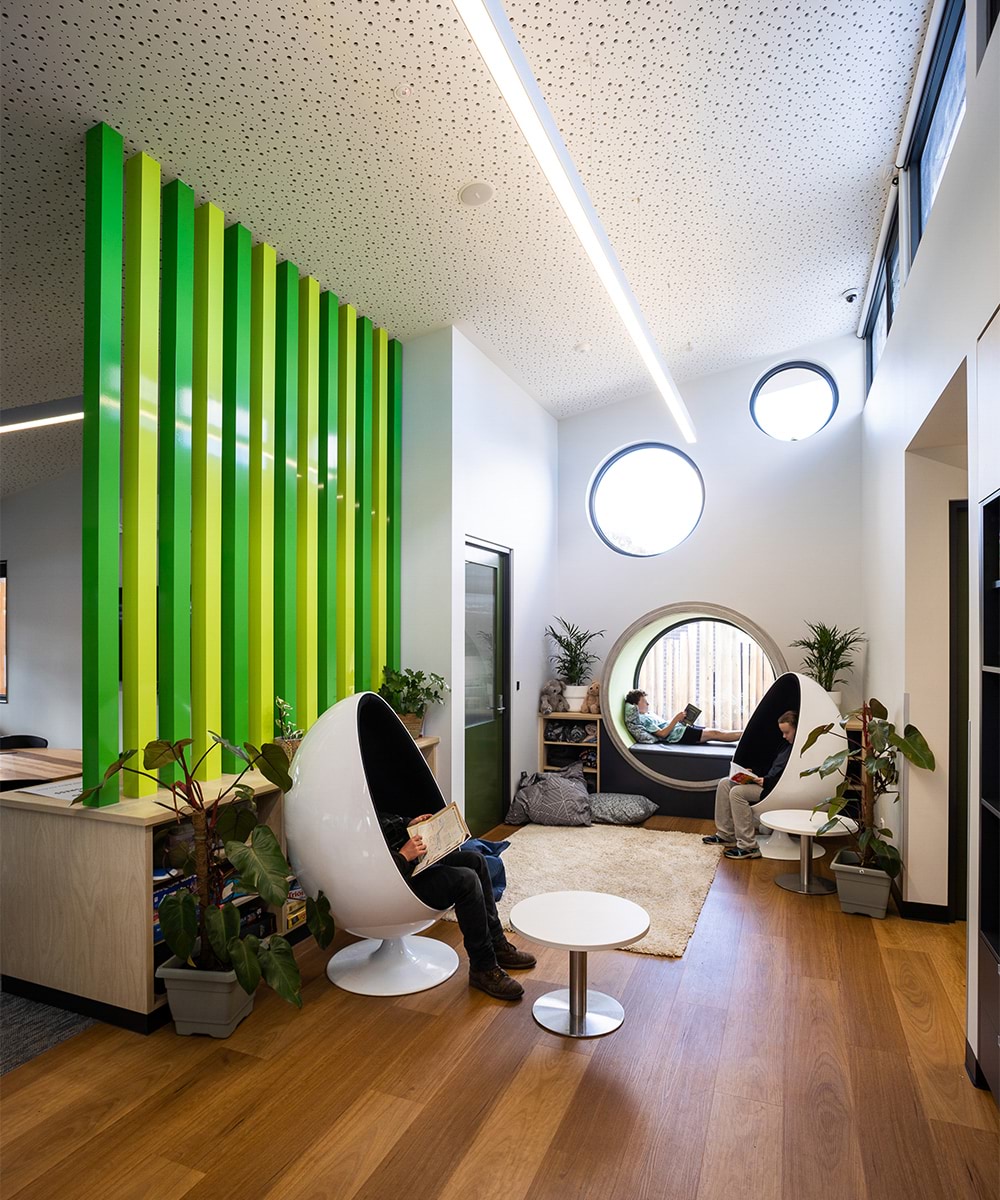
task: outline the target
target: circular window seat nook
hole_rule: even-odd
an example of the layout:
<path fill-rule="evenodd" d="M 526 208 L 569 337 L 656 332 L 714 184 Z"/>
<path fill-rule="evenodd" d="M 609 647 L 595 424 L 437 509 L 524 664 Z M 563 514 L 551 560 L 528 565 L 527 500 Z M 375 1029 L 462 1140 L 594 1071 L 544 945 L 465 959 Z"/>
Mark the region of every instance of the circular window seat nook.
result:
<path fill-rule="evenodd" d="M 631 746 L 629 753 L 656 773 L 668 778 L 677 778 L 689 782 L 711 782 L 713 788 L 719 779 L 728 773 L 735 747 L 733 743 L 708 742 L 695 745 L 672 745 L 636 743 Z"/>

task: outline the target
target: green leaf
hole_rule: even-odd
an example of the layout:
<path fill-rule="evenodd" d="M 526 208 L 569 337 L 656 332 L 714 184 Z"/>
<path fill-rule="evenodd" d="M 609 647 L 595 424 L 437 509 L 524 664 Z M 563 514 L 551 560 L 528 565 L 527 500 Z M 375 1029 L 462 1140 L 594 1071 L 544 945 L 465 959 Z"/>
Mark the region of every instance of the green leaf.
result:
<path fill-rule="evenodd" d="M 833 728 L 833 723 L 830 723 L 814 728 L 809 734 L 799 754 L 803 754 L 813 746 L 819 738 L 830 732 Z"/>
<path fill-rule="evenodd" d="M 246 842 L 258 822 L 258 818 L 254 810 L 227 805 L 221 809 L 216 826 L 216 838 L 224 844 L 231 842 Z M 253 793 L 252 789 L 248 789 L 252 799 Z"/>
<path fill-rule="evenodd" d="M 321 949 L 325 949 L 331 942 L 335 934 L 335 924 L 332 917 L 329 900 L 321 890 L 315 900 L 311 897 L 306 898 L 306 923 L 315 940 Z"/>
<path fill-rule="evenodd" d="M 894 736 L 893 743 L 901 752 L 908 761 L 920 768 L 933 771 L 936 765 L 934 756 L 925 739 L 918 729 L 913 724 L 906 724 L 902 738 Z"/>
<path fill-rule="evenodd" d="M 195 868 L 195 860 L 189 843 L 183 842 L 171 846 L 167 854 L 167 862 L 170 867 L 182 871 L 185 875 L 193 873 Z"/>
<path fill-rule="evenodd" d="M 242 988 L 250 995 L 255 991 L 260 981 L 262 973 L 259 957 L 261 951 L 259 939 L 249 934 L 246 938 L 233 937 L 227 947 L 228 958 Z"/>
<path fill-rule="evenodd" d="M 267 983 L 285 1000 L 301 1008 L 301 976 L 290 944 L 285 938 L 273 934 L 260 948 L 259 954 L 261 970 Z"/>
<path fill-rule="evenodd" d="M 250 762 L 244 750 L 220 735 L 213 732 L 209 731 L 214 743 L 225 749 L 234 756 L 244 761 Z"/>
<path fill-rule="evenodd" d="M 850 749 L 845 749 L 827 757 L 819 768 L 820 777 L 824 777 L 844 768 L 844 766 L 851 754 Z"/>
<path fill-rule="evenodd" d="M 145 770 L 152 771 L 177 762 L 179 753 L 172 742 L 165 740 L 155 740 L 148 742 L 143 751 L 143 765 Z"/>
<path fill-rule="evenodd" d="M 228 945 L 233 938 L 238 938 L 240 921 L 239 913 L 233 904 L 228 903 L 220 907 L 210 906 L 205 915 L 209 940 L 214 951 L 224 964 L 229 964 L 230 960 Z"/>
<path fill-rule="evenodd" d="M 888 720 L 888 712 L 884 705 L 878 700 L 873 697 L 868 701 L 868 707 L 872 717 L 883 720 Z"/>
<path fill-rule="evenodd" d="M 106 783 L 102 783 L 88 788 L 82 791 L 71 800 L 70 805 L 72 805 L 83 802 L 101 791 L 104 787 Z"/>
<path fill-rule="evenodd" d="M 239 874 L 243 883 L 259 893 L 266 903 L 276 906 L 282 905 L 287 898 L 289 886 L 287 877 L 290 873 L 290 868 L 272 831 L 265 825 L 258 824 L 253 830 L 250 845 L 232 841 L 226 843 L 226 855 Z"/>
<path fill-rule="evenodd" d="M 126 750 L 121 753 L 116 761 L 109 765 L 104 774 L 104 780 L 105 782 L 120 771 L 126 762 L 136 754 L 137 750 L 135 748 Z"/>
<path fill-rule="evenodd" d="M 165 940 L 174 954 L 183 961 L 189 960 L 194 950 L 198 931 L 197 907 L 194 895 L 185 888 L 164 897 L 158 908 L 160 926 Z"/>
<path fill-rule="evenodd" d="M 292 788 L 292 782 L 288 772 L 289 760 L 283 748 L 273 743 L 265 743 L 261 749 L 260 756 L 255 764 L 256 769 L 270 782 L 284 792 L 289 792 Z"/>

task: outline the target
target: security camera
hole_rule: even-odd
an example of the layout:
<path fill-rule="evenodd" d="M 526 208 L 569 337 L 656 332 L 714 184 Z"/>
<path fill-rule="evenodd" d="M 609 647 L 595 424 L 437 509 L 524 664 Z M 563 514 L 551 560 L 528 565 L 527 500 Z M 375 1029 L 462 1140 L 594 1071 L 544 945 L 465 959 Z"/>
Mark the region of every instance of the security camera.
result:
<path fill-rule="evenodd" d="M 853 304 L 859 299 L 859 290 L 856 288 L 850 288 L 842 293 L 842 298 L 849 304 Z"/>

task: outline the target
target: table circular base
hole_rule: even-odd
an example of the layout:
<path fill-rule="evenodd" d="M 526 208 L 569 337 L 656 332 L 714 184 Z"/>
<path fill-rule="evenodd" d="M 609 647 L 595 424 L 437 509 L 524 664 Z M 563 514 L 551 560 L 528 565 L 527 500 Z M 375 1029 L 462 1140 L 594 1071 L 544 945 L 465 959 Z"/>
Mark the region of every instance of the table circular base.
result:
<path fill-rule="evenodd" d="M 775 876 L 775 883 L 786 890 L 800 894 L 819 895 L 831 894 L 837 890 L 835 884 L 828 879 L 814 876 L 809 879 L 807 885 L 803 888 L 800 874 L 787 874 Z"/>
<path fill-rule="evenodd" d="M 603 1036 L 616 1030 L 624 1021 L 624 1009 L 614 998 L 593 990 L 586 990 L 586 1011 L 581 1018 L 572 1018 L 570 1012 L 570 989 L 562 989 L 545 994 L 536 1001 L 532 1010 L 535 1020 L 546 1029 L 562 1036 L 584 1038 Z"/>
<path fill-rule="evenodd" d="M 798 860 L 800 856 L 800 842 L 792 840 L 786 832 L 773 831 L 767 836 L 762 836 L 758 842 L 761 853 L 764 858 L 788 860 Z M 812 858 L 824 857 L 825 852 L 824 848 L 818 845 L 813 841 Z"/>

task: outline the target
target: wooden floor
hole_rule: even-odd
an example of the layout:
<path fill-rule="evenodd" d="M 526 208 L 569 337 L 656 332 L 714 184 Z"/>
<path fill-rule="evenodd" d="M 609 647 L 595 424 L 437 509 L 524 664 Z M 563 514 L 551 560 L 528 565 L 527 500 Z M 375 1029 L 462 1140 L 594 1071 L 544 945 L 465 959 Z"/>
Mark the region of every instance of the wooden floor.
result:
<path fill-rule="evenodd" d="M 170 1026 L 147 1038 L 98 1025 L 5 1077 L 2 1108 L 2 1196 L 23 1198 L 313 1200 L 813 1200 L 995 1200 L 1000 1193 L 996 1107 L 988 1094 L 974 1090 L 964 1072 L 964 927 L 843 916 L 834 898 L 797 896 L 773 886 L 773 876 L 790 864 L 722 862 L 684 959 L 666 960 L 619 952 L 591 955 L 591 984 L 620 998 L 628 1015 L 622 1029 L 604 1039 L 576 1042 L 549 1035 L 531 1019 L 530 1001 L 567 980 L 567 955 L 543 949 L 536 971 L 520 974 L 528 995 L 520 1005 L 506 1005 L 468 990 L 463 971 L 435 990 L 409 997 L 376 999 L 341 993 L 325 980 L 323 956 L 308 942 L 298 951 L 306 984 L 301 1012 L 262 990 L 253 1013 L 227 1042 L 177 1037 Z M 650 824 L 701 832 L 704 822 L 658 819 Z M 455 944 L 458 930 L 447 922 L 432 934 Z"/>

